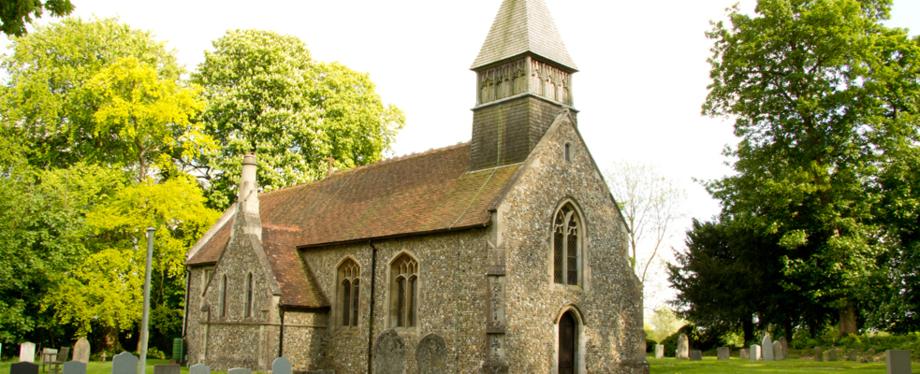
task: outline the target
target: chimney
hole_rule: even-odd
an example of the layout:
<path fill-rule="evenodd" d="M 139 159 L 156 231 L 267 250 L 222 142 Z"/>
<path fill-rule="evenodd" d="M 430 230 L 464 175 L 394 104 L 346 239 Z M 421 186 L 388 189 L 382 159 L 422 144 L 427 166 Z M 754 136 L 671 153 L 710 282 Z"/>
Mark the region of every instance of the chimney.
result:
<path fill-rule="evenodd" d="M 261 240 L 262 227 L 261 229 L 259 202 L 258 197 L 258 185 L 256 177 L 257 165 L 255 154 L 246 154 L 243 159 L 241 177 L 239 184 L 239 197 L 238 195 L 239 208 L 237 220 L 242 226 L 244 233 L 257 235 Z"/>

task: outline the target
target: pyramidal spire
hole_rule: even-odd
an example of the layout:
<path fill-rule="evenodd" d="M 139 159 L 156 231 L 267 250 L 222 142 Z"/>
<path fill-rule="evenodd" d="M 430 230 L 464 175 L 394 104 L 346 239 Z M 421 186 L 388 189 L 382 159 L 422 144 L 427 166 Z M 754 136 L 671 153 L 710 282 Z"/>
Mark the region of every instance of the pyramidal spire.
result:
<path fill-rule="evenodd" d="M 569 54 L 562 40 L 543 0 L 504 0 L 478 56 L 472 66 L 472 70 L 491 64 L 525 53 L 529 52 L 556 63 L 574 71 L 577 69 Z"/>

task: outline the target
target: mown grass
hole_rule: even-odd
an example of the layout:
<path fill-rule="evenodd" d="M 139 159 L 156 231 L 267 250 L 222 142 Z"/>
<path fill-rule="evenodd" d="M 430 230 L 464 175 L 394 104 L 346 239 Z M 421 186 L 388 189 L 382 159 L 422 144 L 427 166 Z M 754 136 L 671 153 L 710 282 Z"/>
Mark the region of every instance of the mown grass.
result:
<path fill-rule="evenodd" d="M 744 360 L 734 357 L 727 361 L 719 361 L 714 357 L 706 357 L 701 361 L 678 360 L 673 358 L 654 359 L 656 358 L 648 358 L 651 374 L 695 374 L 699 373 L 714 374 L 733 374 L 752 373 L 756 374 L 777 373 L 823 373 L 882 374 L 886 373 L 886 367 L 884 362 L 863 363 L 848 361 L 818 362 L 813 360 L 795 359 L 768 362 Z M 912 373 L 920 373 L 920 363 L 912 362 Z"/>
<path fill-rule="evenodd" d="M 92 361 L 87 364 L 87 374 L 111 374 L 111 368 L 112 366 L 111 361 L 102 362 Z M 167 360 L 148 359 L 146 363 L 146 374 L 153 374 L 153 365 L 166 364 L 170 362 Z M 0 362 L 0 374 L 10 374 L 10 365 L 18 361 L 8 361 Z M 187 374 L 189 370 L 185 367 L 182 367 L 182 374 Z M 41 365 L 39 362 L 39 374 L 44 374 L 41 370 Z M 51 370 L 49 366 L 48 373 L 50 374 Z"/>

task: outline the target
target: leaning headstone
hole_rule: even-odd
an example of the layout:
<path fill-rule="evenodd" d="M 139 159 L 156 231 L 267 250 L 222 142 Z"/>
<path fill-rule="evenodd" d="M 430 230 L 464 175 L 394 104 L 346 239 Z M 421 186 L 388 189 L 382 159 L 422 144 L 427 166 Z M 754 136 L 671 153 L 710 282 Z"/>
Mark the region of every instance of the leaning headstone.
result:
<path fill-rule="evenodd" d="M 87 364 L 83 362 L 77 361 L 70 361 L 63 363 L 62 368 L 64 374 L 86 374 Z"/>
<path fill-rule="evenodd" d="M 35 362 L 35 344 L 31 342 L 25 342 L 20 344 L 19 362 Z"/>
<path fill-rule="evenodd" d="M 28 361 L 20 361 L 22 362 L 15 363 L 10 366 L 10 374 L 38 374 L 38 365 Z"/>
<path fill-rule="evenodd" d="M 199 363 L 193 365 L 189 367 L 189 374 L 210 374 L 210 368 L 206 365 Z"/>
<path fill-rule="evenodd" d="M 271 374 L 292 374 L 292 365 L 288 359 L 284 357 L 278 357 L 273 360 L 271 368 Z"/>
<path fill-rule="evenodd" d="M 761 360 L 762 358 L 761 346 L 756 344 L 752 344 L 750 347 L 750 360 L 753 361 Z"/>
<path fill-rule="evenodd" d="M 766 333 L 761 342 L 761 346 L 763 350 L 762 355 L 764 361 L 770 361 L 774 360 L 773 343 L 771 335 L 768 333 Z"/>
<path fill-rule="evenodd" d="M 88 363 L 89 361 L 91 351 L 89 342 L 85 337 L 81 337 L 75 344 L 72 356 L 72 360 L 84 363 Z"/>
<path fill-rule="evenodd" d="M 689 343 L 687 335 L 681 333 L 678 338 L 676 357 L 679 359 L 687 359 L 689 356 Z"/>
<path fill-rule="evenodd" d="M 660 344 L 656 344 L 655 347 L 655 357 L 656 359 L 660 359 L 664 357 L 664 345 Z"/>
<path fill-rule="evenodd" d="M 745 359 L 749 359 L 750 356 L 749 353 L 748 349 L 744 348 L 743 348 L 739 350 L 739 358 L 743 360 Z"/>
<path fill-rule="evenodd" d="M 138 367 L 138 357 L 128 352 L 121 352 L 113 357 L 112 362 L 111 374 L 136 374 Z"/>
<path fill-rule="evenodd" d="M 728 347 L 719 347 L 717 350 L 717 356 L 718 360 L 729 360 L 730 356 L 730 348 Z"/>
<path fill-rule="evenodd" d="M 815 347 L 814 352 L 815 350 L 815 360 L 819 362 L 823 361 L 823 351 L 822 347 L 818 346 L 819 347 Z"/>
<path fill-rule="evenodd" d="M 403 339 L 391 328 L 379 335 L 376 341 L 374 352 L 373 373 L 386 373 L 401 374 L 405 372 L 406 352 L 406 345 Z"/>
<path fill-rule="evenodd" d="M 420 341 L 416 349 L 416 357 L 418 372 L 422 374 L 435 374 L 447 372 L 447 368 L 446 357 L 448 353 L 444 339 L 438 335 L 434 334 L 429 334 Z"/>
<path fill-rule="evenodd" d="M 251 374 L 251 370 L 248 368 L 243 368 L 235 367 L 237 368 L 232 368 L 227 371 L 228 374 Z"/>
<path fill-rule="evenodd" d="M 826 357 L 825 361 L 837 361 L 838 359 L 838 352 L 837 348 L 832 348 L 825 352 L 825 353 L 827 357 Z"/>
<path fill-rule="evenodd" d="M 181 366 L 177 364 L 166 364 L 162 365 L 154 365 L 154 374 L 181 374 Z"/>
<path fill-rule="evenodd" d="M 910 374 L 911 370 L 910 351 L 904 350 L 888 350 L 886 360 L 887 374 Z"/>
<path fill-rule="evenodd" d="M 699 350 L 690 350 L 690 352 L 689 357 L 691 361 L 697 361 L 702 360 L 702 352 Z"/>
<path fill-rule="evenodd" d="M 785 358 L 785 354 L 783 350 L 782 343 L 778 340 L 773 342 L 772 348 L 771 348 L 773 352 L 774 360 L 784 360 Z"/>

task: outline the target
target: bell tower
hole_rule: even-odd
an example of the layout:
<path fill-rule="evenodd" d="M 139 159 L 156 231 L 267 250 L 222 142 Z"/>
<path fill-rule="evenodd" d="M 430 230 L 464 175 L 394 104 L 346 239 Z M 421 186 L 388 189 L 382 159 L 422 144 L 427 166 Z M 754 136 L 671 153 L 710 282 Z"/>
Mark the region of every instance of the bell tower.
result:
<path fill-rule="evenodd" d="M 474 114 L 471 144 L 471 171 L 521 162 L 526 159 L 557 115 L 564 110 L 572 109 L 572 86 L 571 77 L 577 70 L 566 49 L 543 0 L 504 0 L 482 48 L 471 69 L 477 74 L 476 105 L 473 109 Z"/>

